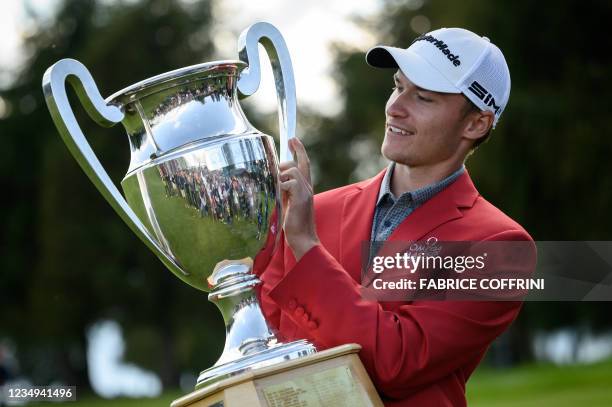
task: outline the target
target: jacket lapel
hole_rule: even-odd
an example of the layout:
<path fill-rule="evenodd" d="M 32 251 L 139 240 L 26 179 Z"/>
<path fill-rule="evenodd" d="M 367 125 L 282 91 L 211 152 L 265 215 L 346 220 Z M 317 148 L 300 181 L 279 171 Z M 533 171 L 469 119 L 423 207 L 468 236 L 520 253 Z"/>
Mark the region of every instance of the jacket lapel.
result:
<path fill-rule="evenodd" d="M 376 176 L 357 185 L 357 190 L 345 196 L 343 204 L 341 227 L 339 246 L 339 261 L 344 268 L 357 281 L 361 281 L 361 272 L 362 250 L 365 242 L 366 246 L 370 240 L 374 211 L 381 183 L 386 172 L 386 168 Z"/>
<path fill-rule="evenodd" d="M 360 184 L 356 190 L 345 197 L 343 205 L 341 234 L 339 245 L 339 261 L 342 265 L 357 282 L 361 281 L 362 260 L 368 256 L 363 247 L 369 248 L 374 211 L 381 183 L 386 171 L 385 169 L 375 177 Z M 462 217 L 462 213 L 459 208 L 471 207 L 479 195 L 469 175 L 467 169 L 456 181 L 415 210 L 397 227 L 388 240 L 401 241 L 416 241 L 423 238 L 426 234 L 441 225 L 454 219 Z"/>
<path fill-rule="evenodd" d="M 412 212 L 395 230 L 390 236 L 388 240 L 405 241 L 416 241 L 424 238 L 426 234 L 441 225 L 454 219 L 462 217 L 462 213 L 459 208 L 471 207 L 478 196 L 478 193 L 467 171 L 467 169 L 456 181 Z"/>

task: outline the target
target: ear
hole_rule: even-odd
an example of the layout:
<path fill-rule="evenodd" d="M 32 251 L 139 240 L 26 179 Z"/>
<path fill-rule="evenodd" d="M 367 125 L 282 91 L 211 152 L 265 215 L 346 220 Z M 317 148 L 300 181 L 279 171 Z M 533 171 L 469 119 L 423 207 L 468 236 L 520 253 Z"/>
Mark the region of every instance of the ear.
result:
<path fill-rule="evenodd" d="M 485 136 L 492 126 L 494 121 L 494 113 L 490 111 L 475 111 L 467 115 L 465 119 L 465 125 L 463 135 L 466 138 L 474 141 L 479 138 Z"/>

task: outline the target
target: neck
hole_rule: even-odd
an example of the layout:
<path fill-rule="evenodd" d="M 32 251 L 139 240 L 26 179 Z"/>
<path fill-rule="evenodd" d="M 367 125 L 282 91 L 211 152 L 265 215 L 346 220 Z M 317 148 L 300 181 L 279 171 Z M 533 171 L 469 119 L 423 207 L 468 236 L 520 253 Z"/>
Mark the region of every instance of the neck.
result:
<path fill-rule="evenodd" d="M 432 166 L 409 166 L 404 164 L 396 163 L 392 176 L 391 183 L 391 191 L 395 196 L 399 196 L 406 192 L 410 192 L 441 181 L 449 176 L 460 168 L 464 164 L 462 160 L 458 162 L 453 160 L 452 162 L 439 163 Z"/>

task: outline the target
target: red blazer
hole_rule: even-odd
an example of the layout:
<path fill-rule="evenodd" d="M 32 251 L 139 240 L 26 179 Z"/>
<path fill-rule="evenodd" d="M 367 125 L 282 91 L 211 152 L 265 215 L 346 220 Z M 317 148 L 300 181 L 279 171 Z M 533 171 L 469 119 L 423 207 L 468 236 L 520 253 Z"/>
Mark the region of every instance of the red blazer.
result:
<path fill-rule="evenodd" d="M 484 355 L 489 344 L 506 329 L 516 317 L 521 306 L 521 302 L 461 302 L 439 301 L 379 302 L 362 300 L 360 290 L 362 242 L 369 241 L 375 206 L 384 171 L 374 178 L 316 195 L 314 200 L 317 231 L 321 244 L 309 250 L 298 263 L 282 238 L 280 247 L 263 273 L 255 270 L 263 282 L 260 294 L 263 311 L 271 326 L 277 329 L 284 340 L 307 338 L 321 350 L 347 343 L 358 343 L 363 347 L 359 355 L 386 406 L 466 406 L 465 383 Z M 466 171 L 452 184 L 418 208 L 399 225 L 388 240 L 408 241 L 423 240 L 433 235 L 441 241 L 532 240 L 522 227 L 480 196 Z"/>

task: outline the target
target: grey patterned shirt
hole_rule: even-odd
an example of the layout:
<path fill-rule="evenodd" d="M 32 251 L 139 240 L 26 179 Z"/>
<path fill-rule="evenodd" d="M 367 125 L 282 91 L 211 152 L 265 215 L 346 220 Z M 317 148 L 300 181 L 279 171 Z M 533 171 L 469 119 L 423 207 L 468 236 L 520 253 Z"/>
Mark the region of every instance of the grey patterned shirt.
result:
<path fill-rule="evenodd" d="M 391 191 L 391 177 L 394 171 L 395 163 L 391 163 L 382 181 L 375 211 L 371 234 L 371 242 L 384 242 L 402 222 L 417 208 L 450 185 L 465 171 L 465 167 L 463 166 L 446 178 L 438 182 L 413 191 L 404 193 L 397 199 Z M 376 247 L 372 246 L 370 254 L 371 258 L 378 250 L 379 243 Z"/>

